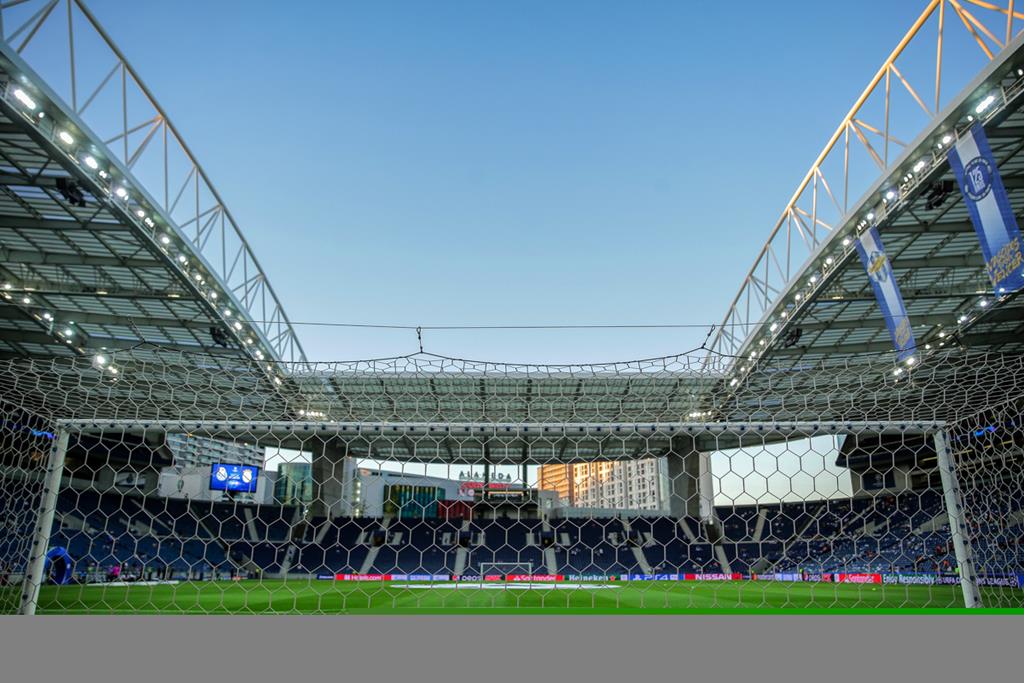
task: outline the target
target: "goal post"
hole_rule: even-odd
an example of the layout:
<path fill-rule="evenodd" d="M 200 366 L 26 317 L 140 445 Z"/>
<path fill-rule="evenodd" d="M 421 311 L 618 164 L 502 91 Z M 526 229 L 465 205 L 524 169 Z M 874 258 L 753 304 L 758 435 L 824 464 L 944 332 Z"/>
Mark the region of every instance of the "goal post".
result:
<path fill-rule="evenodd" d="M 983 606 L 977 577 L 974 557 L 964 512 L 965 508 L 963 497 L 958 478 L 950 456 L 945 433 L 940 430 L 933 435 L 937 460 L 946 507 L 951 538 L 953 542 L 960 582 L 964 598 L 965 608 L 979 608 Z"/>
<path fill-rule="evenodd" d="M 22 585 L 22 592 L 19 613 L 26 615 L 36 614 L 51 534 L 69 441 L 69 434 L 67 430 L 61 430 L 57 435 L 50 449 L 34 534 L 28 557 L 28 564 Z"/>
<path fill-rule="evenodd" d="M 530 562 L 485 562 L 480 564 L 480 574 L 482 579 L 486 580 L 501 576 L 501 580 L 508 580 L 508 577 L 531 577 L 535 576 L 534 565 Z"/>

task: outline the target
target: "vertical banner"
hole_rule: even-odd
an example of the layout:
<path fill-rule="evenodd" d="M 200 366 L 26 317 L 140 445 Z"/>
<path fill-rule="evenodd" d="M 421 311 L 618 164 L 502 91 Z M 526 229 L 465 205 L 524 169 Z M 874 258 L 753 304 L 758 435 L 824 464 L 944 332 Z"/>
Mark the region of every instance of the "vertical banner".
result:
<path fill-rule="evenodd" d="M 947 154 L 955 174 L 974 227 L 979 238 L 987 270 L 996 295 L 1017 291 L 1024 286 L 1024 262 L 1022 258 L 1021 235 L 995 160 L 982 127 L 977 121 Z"/>
<path fill-rule="evenodd" d="M 897 359 L 902 361 L 913 355 L 916 346 L 911 325 L 892 266 L 885 252 L 876 227 L 872 226 L 859 236 L 856 246 L 865 270 L 871 281 L 879 305 L 882 311 L 897 353 Z"/>

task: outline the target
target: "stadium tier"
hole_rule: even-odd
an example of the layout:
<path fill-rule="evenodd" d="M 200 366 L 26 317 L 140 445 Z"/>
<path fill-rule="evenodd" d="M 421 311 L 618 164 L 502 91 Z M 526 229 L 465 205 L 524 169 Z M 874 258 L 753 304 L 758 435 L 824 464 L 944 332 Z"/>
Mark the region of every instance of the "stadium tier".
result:
<path fill-rule="evenodd" d="M 948 522 L 934 523 L 945 516 L 942 497 L 934 491 L 809 503 L 718 508 L 715 513 L 722 521 L 724 562 L 715 556 L 715 544 L 699 537 L 703 525 L 697 519 L 660 516 L 564 519 L 545 524 L 538 520 L 498 519 L 469 523 L 460 541 L 463 524 L 444 519 L 398 520 L 375 518 L 301 519 L 297 507 L 157 499 L 124 493 L 65 490 L 59 497 L 50 545 L 68 548 L 75 582 L 96 583 L 112 580 L 203 580 L 266 576 L 298 578 L 340 574 L 457 576 L 480 575 L 481 565 L 526 563 L 540 574 L 614 577 L 651 574 L 744 574 L 808 573 L 953 574 L 956 565 Z M 990 554 L 999 562 L 983 568 L 985 574 L 1001 576 L 1024 563 L 1024 494 L 988 506 L 1022 520 L 993 536 L 986 527 L 991 511 L 970 522 L 999 552 Z M 21 534 L 16 527 L 0 538 L 1 547 L 11 548 Z M 4 520 L 26 519 L 25 510 L 3 509 Z M 466 555 L 458 570 L 460 549 Z"/>

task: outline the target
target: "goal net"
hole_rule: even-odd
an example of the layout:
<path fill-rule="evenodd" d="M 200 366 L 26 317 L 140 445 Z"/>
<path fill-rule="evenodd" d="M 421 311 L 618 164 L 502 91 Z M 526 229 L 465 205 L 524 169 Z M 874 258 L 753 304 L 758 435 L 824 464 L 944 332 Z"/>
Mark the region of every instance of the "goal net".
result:
<path fill-rule="evenodd" d="M 269 365 L 143 348 L 115 353 L 101 366 L 84 357 L 0 362 L 0 611 L 32 613 L 256 613 L 509 608 L 507 599 L 466 579 L 491 575 L 559 578 L 517 600 L 521 607 L 558 609 L 595 607 L 632 609 L 1024 606 L 1024 435 L 1016 386 L 1024 368 L 1022 357 L 957 350 L 933 354 L 897 373 L 889 356 L 766 362 L 741 371 L 731 359 L 679 356 L 623 364 L 543 367 L 478 363 L 429 355 L 335 364 Z"/>

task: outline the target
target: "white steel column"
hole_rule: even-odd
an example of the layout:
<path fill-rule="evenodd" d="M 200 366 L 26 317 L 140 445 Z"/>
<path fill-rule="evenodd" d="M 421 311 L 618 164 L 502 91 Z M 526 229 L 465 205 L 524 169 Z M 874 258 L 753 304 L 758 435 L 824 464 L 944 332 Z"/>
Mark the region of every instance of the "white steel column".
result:
<path fill-rule="evenodd" d="M 29 558 L 29 562 L 22 588 L 22 599 L 19 613 L 27 615 L 35 614 L 37 606 L 40 587 L 42 583 L 46 556 L 64 465 L 69 439 L 68 431 L 64 429 L 58 432 L 50 451 L 45 481 L 43 487 L 42 497 Z"/>
<path fill-rule="evenodd" d="M 717 522 L 714 507 L 714 481 L 711 464 L 711 453 L 707 451 L 701 451 L 698 456 L 699 458 L 699 474 L 698 491 L 700 498 L 700 516 L 702 521 L 706 523 L 713 524 Z"/>
<path fill-rule="evenodd" d="M 965 604 L 969 608 L 977 608 L 982 606 L 972 551 L 963 512 L 962 497 L 957 475 L 952 465 L 947 446 L 945 432 L 937 431 L 934 435 L 934 440 L 950 529 L 954 547 Z"/>

